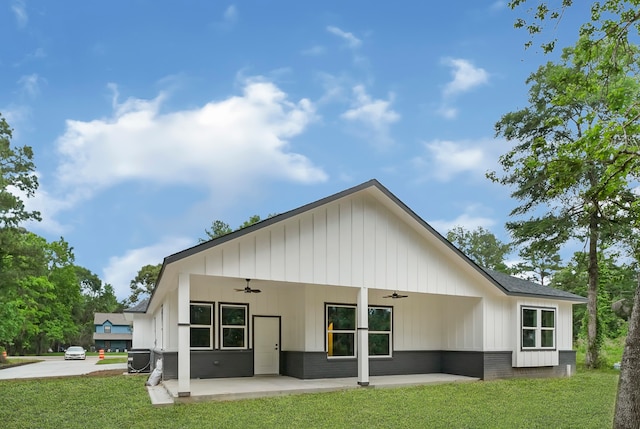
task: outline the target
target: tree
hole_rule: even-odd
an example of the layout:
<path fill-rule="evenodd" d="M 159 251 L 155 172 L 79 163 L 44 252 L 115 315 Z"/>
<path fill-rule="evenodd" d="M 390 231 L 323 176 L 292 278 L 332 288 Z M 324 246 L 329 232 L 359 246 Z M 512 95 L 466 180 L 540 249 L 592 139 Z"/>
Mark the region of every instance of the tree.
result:
<path fill-rule="evenodd" d="M 213 221 L 210 229 L 205 229 L 205 233 L 207 237 L 203 238 L 198 238 L 200 243 L 208 241 L 227 234 L 233 231 L 230 226 L 226 223 L 220 220 Z"/>
<path fill-rule="evenodd" d="M 219 237 L 230 233 L 234 231 L 228 224 L 220 220 L 213 221 L 210 229 L 205 229 L 206 238 L 198 238 L 199 244 Z M 261 221 L 261 217 L 258 215 L 252 215 L 235 230 L 239 230 L 248 227 Z M 268 214 L 267 219 L 272 217 L 277 214 Z"/>
<path fill-rule="evenodd" d="M 589 21 L 580 25 L 579 34 L 593 41 L 605 40 L 609 42 L 613 42 L 616 47 L 623 51 L 629 44 L 630 32 L 638 34 L 640 30 L 640 0 L 605 0 L 590 3 L 591 16 Z M 554 29 L 558 26 L 564 15 L 573 4 L 573 0 L 550 0 L 548 1 L 537 1 L 536 7 L 528 8 L 528 13 L 533 15 L 529 18 L 517 17 L 514 27 L 525 29 L 532 38 L 524 44 L 526 48 L 532 46 L 534 37 L 542 34 L 547 23 Z M 556 38 L 540 42 L 540 46 L 545 54 L 555 50 Z M 512 9 L 526 6 L 531 4 L 531 0 L 510 0 L 507 5 Z"/>
<path fill-rule="evenodd" d="M 640 391 L 637 384 L 640 380 L 640 273 L 638 273 L 638 285 L 636 289 L 633 308 L 629 323 L 628 334 L 625 342 L 625 346 L 621 363 L 621 371 L 616 399 L 616 407 L 614 417 L 614 428 L 619 429 L 634 429 L 640 427 Z"/>
<path fill-rule="evenodd" d="M 15 148 L 11 147 L 12 130 L 0 113 L 0 228 L 15 227 L 27 220 L 40 220 L 40 213 L 36 211 L 26 211 L 24 202 L 20 196 L 16 195 L 16 191 L 24 194 L 28 197 L 32 197 L 38 186 L 37 176 L 34 174 L 35 168 L 33 161 L 33 151 L 31 147 L 25 146 Z"/>
<path fill-rule="evenodd" d="M 604 45 L 609 47 L 604 56 L 590 72 L 598 75 L 605 89 L 610 90 L 610 82 L 617 83 L 621 68 L 625 69 L 630 53 L 634 56 L 638 47 L 629 41 L 640 33 L 640 0 L 606 0 L 591 4 L 591 19 L 580 27 L 580 34 L 589 41 L 583 45 L 587 54 L 593 45 Z M 583 142 L 577 142 L 577 147 L 593 147 L 594 143 L 605 149 L 595 154 L 602 160 L 610 160 L 605 172 L 611 177 L 608 183 L 611 188 L 622 188 L 627 186 L 626 179 L 635 172 L 637 176 L 640 156 L 640 147 L 638 138 L 640 110 L 638 106 L 639 100 L 635 91 L 618 88 L 608 92 L 618 99 L 613 108 L 618 107 L 617 111 L 622 113 L 617 119 L 604 122 Z M 640 312 L 637 305 L 640 300 L 640 278 L 634 300 L 634 307 L 629 322 L 629 331 L 624 352 L 613 426 L 617 428 L 640 428 L 640 397 L 636 388 L 640 383 Z M 558 20 L 565 9 L 572 5 L 572 0 L 561 0 L 561 10 L 550 11 L 547 1 L 539 2 L 532 21 L 528 22 L 521 18 L 516 23 L 516 27 L 525 27 L 532 36 L 542 32 L 545 19 Z M 638 233 L 638 199 L 624 207 L 633 211 L 637 214 L 628 218 L 627 224 Z M 636 261 L 640 261 L 637 240 L 631 245 Z M 527 0 L 513 0 L 508 4 L 513 8 L 525 4 Z M 554 49 L 555 40 L 542 45 L 546 52 Z M 637 76 L 637 72 L 630 72 L 628 76 Z"/>
<path fill-rule="evenodd" d="M 75 271 L 76 281 L 79 285 L 82 292 L 80 305 L 76 307 L 73 316 L 76 323 L 79 329 L 76 337 L 68 339 L 67 343 L 72 343 L 82 345 L 86 345 L 93 344 L 94 322 L 94 315 L 98 312 L 108 313 L 119 312 L 124 309 L 124 305 L 118 301 L 112 286 L 108 284 L 103 284 L 102 280 L 95 274 L 86 268 L 79 266 L 75 266 Z"/>
<path fill-rule="evenodd" d="M 513 267 L 513 272 L 519 274 L 526 279 L 537 282 L 542 285 L 548 284 L 550 279 L 556 271 L 561 268 L 561 258 L 557 251 L 553 249 L 546 251 L 528 246 L 524 246 L 519 252 L 519 256 L 524 260 Z"/>
<path fill-rule="evenodd" d="M 130 285 L 131 293 L 128 299 L 128 304 L 133 305 L 145 298 L 150 296 L 154 289 L 162 266 L 162 264 L 152 265 L 149 264 L 142 267 L 138 272 L 135 278 L 131 280 Z"/>
<path fill-rule="evenodd" d="M 622 150 L 614 135 L 603 136 L 601 132 L 603 124 L 624 120 L 628 114 L 627 109 L 640 93 L 640 85 L 634 73 L 636 69 L 636 55 L 630 55 L 616 73 L 609 71 L 605 87 L 604 75 L 593 72 L 612 47 L 607 45 L 596 46 L 581 38 L 575 47 L 565 49 L 560 64 L 546 63 L 526 81 L 531 85 L 529 96 L 530 107 L 504 115 L 496 125 L 496 133 L 517 144 L 506 154 L 499 158 L 505 174 L 500 177 L 494 173 L 487 175 L 495 182 L 516 188 L 512 196 L 523 202 L 510 213 L 515 217 L 530 214 L 536 214 L 528 219 L 509 222 L 506 226 L 519 244 L 528 243 L 533 250 L 547 251 L 558 247 L 573 237 L 587 241 L 589 248 L 589 281 L 587 310 L 589 317 L 586 365 L 593 368 L 599 365 L 599 349 L 597 341 L 598 249 L 601 240 L 615 240 L 620 229 L 617 225 L 626 223 L 630 215 L 629 206 L 635 198 L 629 187 L 634 173 L 627 164 L 619 165 L 616 152 Z M 546 212 L 540 216 L 538 208 Z"/>
<path fill-rule="evenodd" d="M 482 267 L 506 273 L 511 273 L 505 262 L 506 257 L 511 250 L 511 246 L 502 242 L 491 232 L 481 227 L 476 228 L 474 231 L 469 231 L 460 226 L 454 228 L 448 232 L 446 238 L 477 264 Z"/>

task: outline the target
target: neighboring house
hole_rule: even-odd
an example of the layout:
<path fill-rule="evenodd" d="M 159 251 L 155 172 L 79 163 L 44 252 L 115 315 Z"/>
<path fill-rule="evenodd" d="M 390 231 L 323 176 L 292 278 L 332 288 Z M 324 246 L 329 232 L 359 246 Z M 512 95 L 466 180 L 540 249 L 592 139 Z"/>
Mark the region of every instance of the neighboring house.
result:
<path fill-rule="evenodd" d="M 132 349 L 132 331 L 131 322 L 126 319 L 123 313 L 95 313 L 94 318 L 94 335 L 93 335 L 95 346 L 97 350 L 113 351 L 117 350 L 122 351 Z"/>
<path fill-rule="evenodd" d="M 136 349 L 150 349 L 152 362 L 162 357 L 164 379 L 177 378 L 179 395 L 190 396 L 190 379 L 280 374 L 301 378 L 357 377 L 358 385 L 368 385 L 370 375 L 449 373 L 489 379 L 509 377 L 570 375 L 575 369 L 575 353 L 572 349 L 572 305 L 587 302 L 583 297 L 480 268 L 377 181 L 372 180 L 358 186 L 177 253 L 165 258 L 156 287 L 147 303 L 125 311 L 134 324 L 133 345 Z"/>

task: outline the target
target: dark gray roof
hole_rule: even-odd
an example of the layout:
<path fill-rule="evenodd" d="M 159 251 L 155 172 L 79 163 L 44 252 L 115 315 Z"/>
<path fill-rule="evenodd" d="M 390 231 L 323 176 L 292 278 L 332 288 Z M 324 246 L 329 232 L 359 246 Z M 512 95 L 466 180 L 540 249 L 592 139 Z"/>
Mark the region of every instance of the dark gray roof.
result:
<path fill-rule="evenodd" d="M 508 295 L 535 296 L 573 301 L 586 302 L 586 298 L 580 296 L 575 294 L 546 286 L 537 283 L 512 276 L 507 274 L 484 268 L 481 269 L 503 288 Z"/>
<path fill-rule="evenodd" d="M 112 325 L 130 325 L 130 321 L 127 321 L 123 313 L 94 313 L 94 325 L 103 325 L 108 320 Z"/>
<path fill-rule="evenodd" d="M 146 298 L 135 305 L 135 306 L 125 309 L 124 312 L 131 313 L 142 313 L 146 312 L 149 302 L 149 298 Z"/>

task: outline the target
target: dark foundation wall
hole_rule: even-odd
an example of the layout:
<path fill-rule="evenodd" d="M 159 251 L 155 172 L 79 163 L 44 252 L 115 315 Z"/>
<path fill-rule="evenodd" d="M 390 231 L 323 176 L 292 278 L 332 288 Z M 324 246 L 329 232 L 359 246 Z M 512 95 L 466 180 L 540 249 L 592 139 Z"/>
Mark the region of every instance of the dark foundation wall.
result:
<path fill-rule="evenodd" d="M 482 353 L 468 355 L 461 352 L 426 351 L 395 351 L 392 358 L 369 358 L 369 372 L 371 376 L 417 374 L 449 372 L 449 373 L 477 377 L 482 377 L 481 371 Z M 281 362 L 281 374 L 303 379 L 352 377 L 357 376 L 357 362 L 356 358 L 342 359 L 328 359 L 325 352 L 283 352 Z M 447 365 L 448 372 L 443 370 L 443 356 L 445 352 L 451 361 Z"/>
<path fill-rule="evenodd" d="M 242 377 L 253 376 L 253 353 L 251 350 L 233 351 L 217 351 L 192 351 L 190 364 L 191 370 L 191 378 L 200 378 L 204 379 L 213 378 Z M 163 358 L 163 379 L 177 379 L 178 375 L 177 370 L 178 366 L 177 357 L 177 352 L 165 352 L 153 351 L 153 366 L 158 358 Z"/>
<path fill-rule="evenodd" d="M 418 351 L 396 351 L 392 358 L 369 358 L 370 376 L 446 373 L 480 378 L 486 380 L 519 377 L 552 377 L 567 376 L 567 364 L 572 374 L 575 373 L 576 351 L 559 351 L 559 365 L 550 367 L 512 368 L 512 352 Z M 345 359 L 328 359 L 325 352 L 307 352 L 285 351 L 280 353 L 280 374 L 302 379 L 357 377 L 357 360 L 353 358 Z M 253 376 L 253 351 L 191 351 L 191 378 L 216 378 Z M 151 351 L 151 357 L 153 367 L 158 358 L 163 358 L 163 379 L 177 379 L 177 352 Z"/>
<path fill-rule="evenodd" d="M 576 352 L 572 350 L 559 350 L 559 365 L 555 366 L 541 367 L 524 367 L 516 368 L 512 367 L 512 352 L 492 352 L 484 353 L 484 363 L 485 369 L 483 378 L 487 380 L 503 378 L 509 378 L 560 377 L 568 375 L 567 367 L 569 366 L 569 370 L 571 375 L 575 374 L 576 368 Z"/>
<path fill-rule="evenodd" d="M 453 374 L 479 378 L 487 380 L 503 378 L 524 377 L 558 377 L 567 375 L 567 365 L 569 365 L 571 374 L 575 374 L 575 351 L 559 351 L 559 365 L 550 367 L 518 368 L 512 368 L 512 351 L 497 352 L 435 351 L 410 351 L 394 352 L 393 358 L 369 359 L 370 376 L 389 375 L 399 375 L 437 373 Z M 357 376 L 357 359 L 328 359 L 325 352 L 281 352 L 281 374 L 303 379 L 351 377 Z"/>

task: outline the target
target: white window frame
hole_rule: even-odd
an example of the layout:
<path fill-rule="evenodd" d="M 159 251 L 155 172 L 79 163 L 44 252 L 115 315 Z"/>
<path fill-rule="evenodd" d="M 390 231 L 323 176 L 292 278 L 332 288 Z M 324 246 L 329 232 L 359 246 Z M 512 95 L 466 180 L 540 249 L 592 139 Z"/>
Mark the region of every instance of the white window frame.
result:
<path fill-rule="evenodd" d="M 248 304 L 220 303 L 219 308 L 219 345 L 221 350 L 247 350 L 249 347 L 248 322 L 249 324 L 249 309 Z M 224 308 L 243 308 L 245 314 L 244 325 L 223 325 L 222 320 Z M 240 347 L 230 347 L 224 345 L 224 335 L 223 333 L 225 328 L 232 329 L 242 329 L 244 337 L 244 345 Z"/>
<path fill-rule="evenodd" d="M 521 350 L 525 351 L 534 350 L 556 350 L 557 338 L 557 308 L 551 307 L 521 306 L 520 313 L 520 340 Z M 524 314 L 525 310 L 536 312 L 536 326 L 524 326 Z M 530 330 L 534 331 L 535 339 L 535 346 L 524 346 L 523 336 L 525 330 Z M 542 312 L 553 312 L 553 327 L 546 327 L 542 326 Z M 551 331 L 553 334 L 553 345 L 544 347 L 542 345 L 542 331 Z"/>
<path fill-rule="evenodd" d="M 210 317 L 211 323 L 207 325 L 203 324 L 194 324 L 190 323 L 190 333 L 192 328 L 197 328 L 199 329 L 208 328 L 209 332 L 209 341 L 210 345 L 207 347 L 194 347 L 190 345 L 190 350 L 212 350 L 214 347 L 214 338 L 213 334 L 214 330 L 214 303 L 208 302 L 190 302 L 190 311 L 192 306 L 209 307 L 211 312 Z"/>
<path fill-rule="evenodd" d="M 103 328 L 105 334 L 109 334 L 112 333 L 112 326 L 109 324 L 105 324 Z"/>
<path fill-rule="evenodd" d="M 389 354 L 385 355 L 369 355 L 370 358 L 387 358 L 392 357 L 393 353 L 393 307 L 387 306 L 369 306 L 367 310 L 375 309 L 388 310 L 390 319 L 389 331 L 378 331 L 368 330 L 369 337 L 371 334 L 386 334 L 388 337 L 389 350 Z M 371 339 L 369 338 L 369 344 L 371 344 Z M 369 320 L 369 327 L 371 327 Z"/>
<path fill-rule="evenodd" d="M 325 303 L 325 349 L 328 359 L 354 359 L 357 355 L 357 306 L 350 304 L 343 304 Z M 356 319 L 354 329 L 350 330 L 329 330 L 329 307 L 335 307 L 350 308 L 354 310 L 354 316 Z M 340 333 L 353 334 L 354 342 L 354 354 L 347 356 L 329 356 L 329 333 Z M 369 355 L 369 358 L 375 359 L 378 358 L 387 358 L 392 357 L 393 353 L 393 307 L 376 305 L 372 305 L 367 307 L 369 309 L 381 309 L 390 311 L 390 331 L 368 331 L 368 335 L 375 334 L 384 334 L 389 336 L 389 355 Z"/>
<path fill-rule="evenodd" d="M 357 357 L 357 307 L 353 305 L 341 304 L 335 304 L 325 303 L 325 348 L 328 359 L 351 359 Z M 354 310 L 354 327 L 352 330 L 346 329 L 339 330 L 335 329 L 329 330 L 329 308 L 334 307 L 349 308 Z M 354 344 L 353 351 L 354 349 L 353 355 L 329 356 L 329 333 L 338 334 L 353 334 Z"/>

